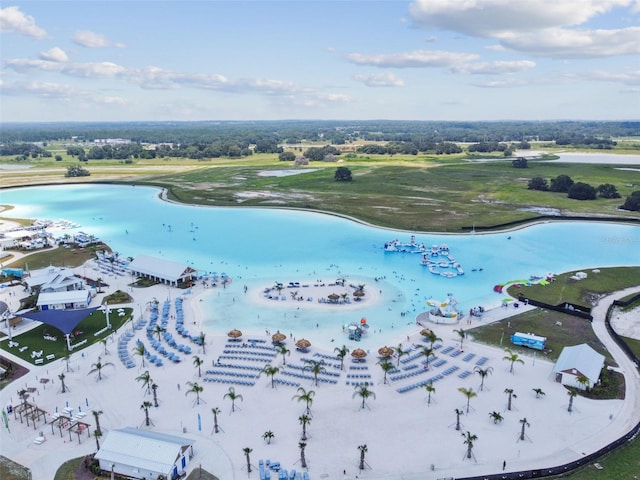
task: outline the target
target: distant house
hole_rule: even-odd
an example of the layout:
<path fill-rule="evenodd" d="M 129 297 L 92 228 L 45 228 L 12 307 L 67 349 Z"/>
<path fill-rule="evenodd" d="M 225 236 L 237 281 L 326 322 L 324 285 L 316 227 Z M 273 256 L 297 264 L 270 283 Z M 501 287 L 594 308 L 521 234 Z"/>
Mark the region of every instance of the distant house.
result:
<path fill-rule="evenodd" d="M 132 428 L 124 428 L 110 431 L 100 447 L 94 458 L 98 461 L 102 470 L 124 476 L 139 479 L 145 478 L 154 480 L 160 478 L 170 479 L 175 478 L 183 474 L 187 465 L 193 456 L 193 445 L 194 441 L 186 438 Z"/>
<path fill-rule="evenodd" d="M 583 390 L 586 388 L 591 388 L 598 382 L 601 371 L 604 365 L 604 361 L 605 357 L 597 352 L 586 344 L 581 344 L 573 346 L 564 347 L 553 369 L 556 382 L 561 383 L 566 386 L 573 387 Z M 584 385 L 576 380 L 581 377 L 588 378 L 588 384 Z"/>
<path fill-rule="evenodd" d="M 173 286 L 180 286 L 190 282 L 195 276 L 197 271 L 189 266 L 160 258 L 144 255 L 139 255 L 130 262 L 129 267 L 131 274 L 138 277 L 151 279 L 155 281 Z"/>
<path fill-rule="evenodd" d="M 67 291 L 43 292 L 39 294 L 37 301 L 37 307 L 41 310 L 73 310 L 87 308 L 91 301 L 91 292 L 88 290 L 71 290 Z"/>
<path fill-rule="evenodd" d="M 23 279 L 32 293 L 36 287 L 39 289 L 40 293 L 61 292 L 75 290 L 82 290 L 84 287 L 83 280 L 75 275 L 73 270 L 57 267 L 51 267 L 43 269 L 37 270 L 30 272 L 30 276 Z"/>

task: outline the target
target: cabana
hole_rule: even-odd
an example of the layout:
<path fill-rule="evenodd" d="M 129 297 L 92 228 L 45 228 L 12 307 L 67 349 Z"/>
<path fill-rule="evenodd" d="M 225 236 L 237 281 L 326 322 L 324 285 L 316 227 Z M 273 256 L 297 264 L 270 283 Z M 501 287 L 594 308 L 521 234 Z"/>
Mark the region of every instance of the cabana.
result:
<path fill-rule="evenodd" d="M 553 369 L 556 382 L 562 383 L 563 385 L 580 389 L 591 388 L 598 382 L 601 371 L 604 365 L 604 361 L 605 357 L 586 344 L 564 347 Z M 584 377 L 589 380 L 586 384 L 577 381 L 580 377 Z"/>
<path fill-rule="evenodd" d="M 138 277 L 151 279 L 160 283 L 167 284 L 175 287 L 191 282 L 198 271 L 188 266 L 175 262 L 160 258 L 143 255 L 138 255 L 129 265 L 129 269 L 132 274 Z"/>

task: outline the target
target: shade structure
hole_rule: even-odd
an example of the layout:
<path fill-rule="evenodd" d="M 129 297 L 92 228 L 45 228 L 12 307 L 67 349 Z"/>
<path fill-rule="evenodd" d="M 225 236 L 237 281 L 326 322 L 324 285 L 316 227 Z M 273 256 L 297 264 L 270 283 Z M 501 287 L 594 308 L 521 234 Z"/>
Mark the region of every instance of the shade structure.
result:
<path fill-rule="evenodd" d="M 420 331 L 420 335 L 425 336 L 423 337 L 428 337 L 432 335 L 433 333 L 433 331 L 431 329 L 425 328 Z"/>
<path fill-rule="evenodd" d="M 334 300 L 334 301 L 339 299 L 341 297 L 337 294 L 333 293 L 331 294 L 329 294 L 328 297 L 330 300 Z"/>
<path fill-rule="evenodd" d="M 285 340 L 286 339 L 286 335 L 280 332 L 278 332 L 272 335 L 272 341 L 275 343 L 279 343 Z"/>
<path fill-rule="evenodd" d="M 365 296 L 365 292 L 362 290 L 357 290 L 353 292 L 353 296 L 356 297 L 361 297 Z"/>
<path fill-rule="evenodd" d="M 295 345 L 296 345 L 297 348 L 304 350 L 310 347 L 311 346 L 311 342 L 309 340 L 302 338 L 297 341 Z"/>
<path fill-rule="evenodd" d="M 357 359 L 362 359 L 366 357 L 367 355 L 366 351 L 364 351 L 364 350 L 359 348 L 352 351 L 351 356 Z"/>
<path fill-rule="evenodd" d="M 384 346 L 378 349 L 378 354 L 382 357 L 389 357 L 393 355 L 394 353 L 394 349 L 390 347 L 386 346 Z"/>
<path fill-rule="evenodd" d="M 231 338 L 238 338 L 242 336 L 242 332 L 241 331 L 237 329 L 232 329 L 234 330 L 229 331 L 227 335 Z"/>

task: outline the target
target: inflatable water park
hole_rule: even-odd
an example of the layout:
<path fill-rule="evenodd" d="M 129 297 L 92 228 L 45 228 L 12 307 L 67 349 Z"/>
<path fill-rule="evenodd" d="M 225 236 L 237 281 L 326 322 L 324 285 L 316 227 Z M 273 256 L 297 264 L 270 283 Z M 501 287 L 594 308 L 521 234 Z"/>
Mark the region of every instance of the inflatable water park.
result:
<path fill-rule="evenodd" d="M 429 248 L 423 243 L 418 243 L 414 234 L 412 235 L 408 243 L 404 243 L 397 239 L 384 243 L 384 252 L 408 253 L 412 254 L 417 253 L 422 255 L 421 265 L 427 267 L 432 274 L 439 275 L 448 278 L 464 275 L 464 270 L 460 264 L 455 259 L 451 253 L 448 245 L 444 244 L 439 245 L 435 244 Z"/>

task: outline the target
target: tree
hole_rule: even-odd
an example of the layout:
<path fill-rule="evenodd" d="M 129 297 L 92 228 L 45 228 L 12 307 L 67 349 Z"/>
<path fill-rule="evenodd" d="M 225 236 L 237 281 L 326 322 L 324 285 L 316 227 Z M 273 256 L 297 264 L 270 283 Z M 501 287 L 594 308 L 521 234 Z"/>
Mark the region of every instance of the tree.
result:
<path fill-rule="evenodd" d="M 530 179 L 528 183 L 528 189 L 530 190 L 545 191 L 549 190 L 549 186 L 547 180 L 541 177 L 535 177 L 531 179 Z"/>
<path fill-rule="evenodd" d="M 464 414 L 465 413 L 461 410 L 457 408 L 454 411 L 456 415 L 456 417 L 455 430 L 460 431 L 461 429 L 460 420 L 460 416 Z"/>
<path fill-rule="evenodd" d="M 291 354 L 290 350 L 283 344 L 280 343 L 276 345 L 276 350 L 278 350 L 278 354 L 281 354 L 283 358 L 283 365 L 287 366 L 286 365 L 286 356 Z"/>
<path fill-rule="evenodd" d="M 243 398 L 241 394 L 237 394 L 235 391 L 234 387 L 229 387 L 229 389 L 227 393 L 223 396 L 223 400 L 225 398 L 229 398 L 232 402 L 232 412 L 235 412 L 235 401 L 238 400 L 243 401 Z"/>
<path fill-rule="evenodd" d="M 580 386 L 583 390 L 588 390 L 590 385 L 590 381 L 589 378 L 584 375 L 581 374 L 576 377 L 576 381 Z"/>
<path fill-rule="evenodd" d="M 152 383 L 151 388 L 153 395 L 154 407 L 156 407 L 156 409 L 159 405 L 157 396 L 157 392 L 158 386 L 156 383 Z"/>
<path fill-rule="evenodd" d="M 306 442 L 299 442 L 298 447 L 299 445 L 300 453 L 300 457 L 301 467 L 303 468 L 307 468 L 307 466 L 305 454 Z"/>
<path fill-rule="evenodd" d="M 280 371 L 280 368 L 269 364 L 267 364 L 260 372 L 260 374 L 264 373 L 268 376 L 271 376 L 271 384 L 272 388 L 275 388 L 274 376 Z"/>
<path fill-rule="evenodd" d="M 245 448 L 243 448 L 243 453 L 244 452 L 247 464 L 247 469 L 249 474 L 251 471 L 250 454 L 252 451 L 252 449 L 247 447 Z"/>
<path fill-rule="evenodd" d="M 345 167 L 338 167 L 335 172 L 334 179 L 339 182 L 350 182 L 354 179 L 352 179 L 352 174 L 349 168 Z"/>
<path fill-rule="evenodd" d="M 270 431 L 266 431 L 262 436 L 262 437 L 267 443 L 269 446 L 271 441 L 274 437 L 275 436 L 273 432 L 269 430 Z"/>
<path fill-rule="evenodd" d="M 115 369 L 115 365 L 113 363 L 109 362 L 102 363 L 100 358 L 99 356 L 97 362 L 91 365 L 91 369 L 88 373 L 88 375 L 90 375 L 97 372 L 98 373 L 97 380 L 102 380 L 102 369 L 107 366 L 113 366 Z"/>
<path fill-rule="evenodd" d="M 67 389 L 64 381 L 65 377 L 64 373 L 62 373 L 58 375 L 59 380 L 61 381 L 61 385 L 62 393 L 66 393 L 66 391 Z"/>
<path fill-rule="evenodd" d="M 467 449 L 466 458 L 471 459 L 472 457 L 472 449 L 474 445 L 474 443 L 478 438 L 477 436 L 467 431 L 468 432 L 466 432 L 462 434 L 465 439 L 463 443 L 467 445 Z"/>
<path fill-rule="evenodd" d="M 523 364 L 524 364 L 524 362 L 521 358 L 520 359 L 518 354 L 508 349 L 505 350 L 506 355 L 502 359 L 511 362 L 509 371 L 510 373 L 514 373 L 514 364 L 517 362 Z"/>
<path fill-rule="evenodd" d="M 206 333 L 202 331 L 201 331 L 199 335 L 198 336 L 198 342 L 197 342 L 202 348 L 202 353 L 206 355 Z M 223 285 L 226 280 L 227 279 L 223 279 Z"/>
<path fill-rule="evenodd" d="M 433 349 L 430 347 L 422 347 L 421 354 L 425 356 L 426 358 L 425 368 L 428 369 L 429 367 L 429 359 L 434 355 L 433 353 Z"/>
<path fill-rule="evenodd" d="M 93 435 L 96 441 L 96 449 L 99 450 L 100 448 L 99 439 L 102 435 L 102 434 L 99 430 L 95 429 Z"/>
<path fill-rule="evenodd" d="M 515 168 L 521 168 L 523 169 L 528 167 L 528 162 L 526 158 L 522 157 L 518 157 L 518 158 L 512 160 L 512 167 Z"/>
<path fill-rule="evenodd" d="M 567 193 L 568 198 L 579 200 L 595 200 L 597 196 L 597 192 L 596 188 L 586 183 L 582 182 L 577 182 L 570 186 Z"/>
<path fill-rule="evenodd" d="M 435 393 L 436 390 L 434 386 L 433 387 L 433 382 L 430 382 L 426 384 L 421 385 L 426 389 L 428 395 L 427 402 L 428 400 L 428 405 L 430 405 L 431 399 L 432 394 Z"/>
<path fill-rule="evenodd" d="M 153 405 L 150 402 L 146 401 L 141 404 L 140 408 L 145 411 L 145 424 L 146 426 L 150 426 L 149 408 Z"/>
<path fill-rule="evenodd" d="M 375 393 L 368 389 L 370 383 L 366 382 L 362 385 L 356 385 L 356 390 L 353 395 L 352 398 L 359 396 L 362 398 L 362 403 L 360 409 L 368 408 L 366 404 L 366 400 L 370 397 L 376 398 Z"/>
<path fill-rule="evenodd" d="M 460 391 L 467 399 L 466 411 L 467 415 L 469 413 L 470 405 L 470 400 L 478 395 L 477 394 L 477 393 L 472 390 L 474 389 L 470 388 L 466 389 L 467 388 L 461 387 L 457 390 Z"/>
<path fill-rule="evenodd" d="M 503 416 L 498 412 L 494 411 L 490 413 L 489 414 L 489 415 L 492 419 L 494 423 L 495 425 L 503 420 Z"/>
<path fill-rule="evenodd" d="M 307 391 L 303 387 L 299 387 L 297 390 L 298 393 L 291 398 L 300 401 L 304 401 L 306 405 L 305 412 L 306 415 L 311 416 L 311 412 L 310 407 L 313 402 L 313 398 L 315 395 L 315 391 L 311 390 Z"/>
<path fill-rule="evenodd" d="M 194 366 L 198 369 L 198 377 L 201 377 L 201 365 L 205 362 L 201 358 L 196 355 L 194 355 L 193 358 L 193 362 Z"/>
<path fill-rule="evenodd" d="M 624 204 L 620 208 L 630 211 L 640 211 L 640 191 L 634 191 L 631 195 L 627 197 Z"/>
<path fill-rule="evenodd" d="M 554 192 L 568 193 L 570 187 L 575 183 L 569 176 L 565 175 L 560 175 L 555 178 L 551 180 L 550 191 Z"/>
<path fill-rule="evenodd" d="M 525 431 L 526 427 L 529 427 L 530 425 L 526 418 L 527 417 L 520 419 L 520 422 L 522 426 L 521 429 L 520 436 L 520 440 L 524 440 L 525 438 Z"/>
<path fill-rule="evenodd" d="M 153 381 L 150 375 L 150 373 L 148 370 L 137 377 L 136 376 L 136 381 L 142 382 L 142 388 L 146 387 L 147 391 L 146 393 L 150 393 L 151 391 L 151 386 L 153 383 Z"/>
<path fill-rule="evenodd" d="M 568 407 L 568 412 L 572 412 L 573 410 L 573 405 L 574 399 L 577 395 L 578 394 L 577 389 L 574 388 L 569 386 L 567 394 L 569 395 L 570 399 Z"/>
<path fill-rule="evenodd" d="M 90 172 L 87 170 L 77 165 L 71 165 L 67 167 L 67 171 L 65 175 L 65 177 L 69 178 L 74 177 L 79 177 L 90 176 Z"/>
<path fill-rule="evenodd" d="M 96 425 L 94 430 L 97 432 L 99 432 L 101 435 L 101 430 L 100 426 L 99 417 L 102 413 L 103 415 L 103 411 L 99 410 L 93 410 L 92 413 L 95 419 Z"/>
<path fill-rule="evenodd" d="M 454 332 L 455 332 L 459 335 L 460 341 L 460 348 L 462 351 L 463 346 L 463 342 L 466 337 L 466 333 L 464 329 L 460 328 L 461 329 L 455 329 Z"/>
<path fill-rule="evenodd" d="M 492 373 L 493 369 L 492 367 L 488 367 L 484 369 L 479 366 L 475 366 L 474 368 L 474 372 L 478 373 L 480 375 L 481 379 L 480 391 L 483 391 L 483 387 L 485 379 L 485 377 Z"/>
<path fill-rule="evenodd" d="M 157 340 L 160 341 L 162 335 L 166 330 L 165 328 L 158 324 L 155 324 L 153 328 L 153 335 L 154 333 L 157 337 Z"/>
<path fill-rule="evenodd" d="M 597 187 L 598 193 L 600 197 L 608 199 L 620 198 L 622 196 L 618 192 L 615 186 L 611 184 L 602 184 Z"/>
<path fill-rule="evenodd" d="M 307 370 L 311 372 L 314 376 L 315 382 L 315 386 L 318 387 L 318 374 L 326 372 L 326 368 L 318 361 L 310 360 L 303 368 L 303 370 Z"/>
<path fill-rule="evenodd" d="M 303 414 L 299 417 L 299 421 L 302 426 L 302 429 L 301 440 L 307 440 L 307 435 L 306 426 L 311 423 L 311 417 Z"/>
<path fill-rule="evenodd" d="M 189 386 L 189 390 L 185 391 L 185 396 L 191 393 L 195 393 L 196 395 L 196 404 L 199 405 L 200 403 L 200 393 L 202 393 L 204 389 L 196 382 L 187 382 L 187 386 Z"/>
<path fill-rule="evenodd" d="M 401 342 L 397 347 L 394 348 L 395 351 L 397 356 L 397 366 L 399 366 L 400 360 L 402 356 L 407 355 L 411 352 L 408 350 L 404 350 Z"/>
<path fill-rule="evenodd" d="M 517 398 L 517 395 L 515 394 L 513 389 L 507 388 L 503 391 L 508 395 L 508 399 L 507 410 L 511 411 L 512 409 L 512 399 Z"/>
<path fill-rule="evenodd" d="M 215 433 L 219 433 L 218 416 L 221 412 L 221 410 L 217 407 L 215 407 L 211 409 L 211 410 L 214 416 L 214 431 Z"/>
<path fill-rule="evenodd" d="M 436 335 L 434 331 L 429 329 L 430 330 L 426 333 L 425 338 L 430 342 L 430 346 L 433 350 L 435 342 L 440 341 L 442 341 L 442 339 Z"/>
<path fill-rule="evenodd" d="M 540 397 L 545 395 L 545 392 L 540 388 L 533 388 L 532 391 L 534 391 L 536 395 L 536 398 L 540 398 Z"/>
<path fill-rule="evenodd" d="M 279 157 L 278 157 L 280 161 L 295 161 L 296 157 L 295 153 L 291 151 L 284 151 L 279 154 Z"/>
<path fill-rule="evenodd" d="M 381 368 L 384 373 L 383 383 L 387 385 L 387 374 L 388 372 L 393 370 L 396 368 L 393 364 L 389 362 L 387 358 L 384 358 L 378 362 L 377 363 Z"/>
<path fill-rule="evenodd" d="M 368 445 L 364 444 L 363 445 L 359 445 L 358 448 L 360 452 L 360 457 L 359 468 L 360 470 L 364 470 L 365 460 L 365 455 L 368 450 L 367 446 Z"/>
<path fill-rule="evenodd" d="M 350 351 L 346 346 L 346 345 L 341 346 L 343 347 L 338 347 L 334 348 L 334 352 L 338 353 L 337 354 L 336 356 L 340 359 L 341 363 L 341 370 L 344 370 L 344 359 L 346 356 Z"/>

